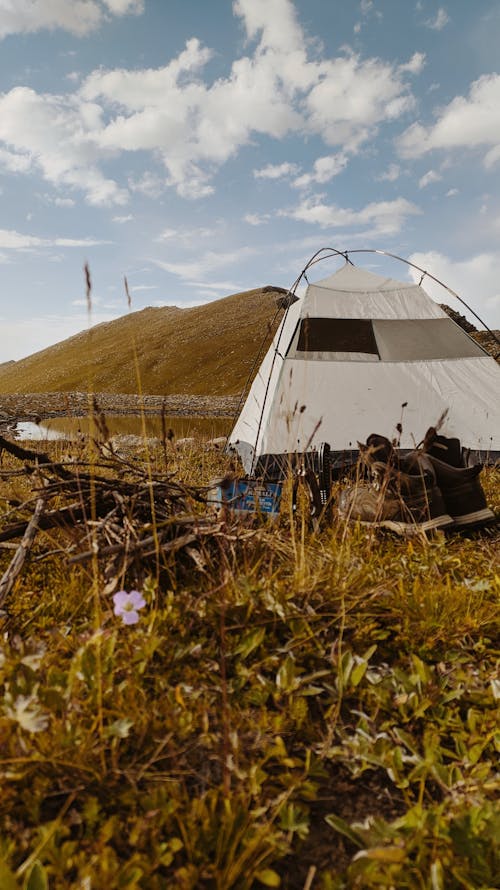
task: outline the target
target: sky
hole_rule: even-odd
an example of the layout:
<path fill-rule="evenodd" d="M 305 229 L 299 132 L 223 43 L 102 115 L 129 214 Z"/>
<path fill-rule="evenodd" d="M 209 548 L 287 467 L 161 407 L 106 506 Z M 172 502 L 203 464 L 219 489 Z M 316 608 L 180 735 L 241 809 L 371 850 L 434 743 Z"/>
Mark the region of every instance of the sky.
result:
<path fill-rule="evenodd" d="M 313 253 L 325 246 L 344 251 L 374 247 L 404 257 L 446 283 L 474 308 L 488 326 L 500 328 L 500 7 L 498 0 L 450 0 L 444 5 L 427 0 L 0 0 L 0 363 L 34 353 L 96 323 L 130 312 L 124 282 L 127 278 L 132 310 L 165 305 L 188 307 L 263 285 L 291 286 Z M 351 258 L 369 270 L 403 280 L 421 276 L 405 264 L 362 253 Z M 423 285 L 434 298 L 460 309 L 460 304 L 426 278 Z M 341 264 L 337 260 L 317 267 L 313 279 L 331 275 Z M 92 286 L 90 315 L 83 268 L 89 264 Z"/>

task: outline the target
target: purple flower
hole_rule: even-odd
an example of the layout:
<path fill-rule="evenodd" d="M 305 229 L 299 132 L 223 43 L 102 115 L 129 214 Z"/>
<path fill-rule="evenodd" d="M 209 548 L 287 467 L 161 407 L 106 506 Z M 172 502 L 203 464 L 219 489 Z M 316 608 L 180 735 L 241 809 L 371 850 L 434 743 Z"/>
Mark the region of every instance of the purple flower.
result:
<path fill-rule="evenodd" d="M 114 609 L 114 614 L 122 618 L 123 623 L 128 625 L 137 623 L 139 619 L 138 611 L 146 605 L 146 603 L 141 593 L 135 590 L 128 592 L 121 590 L 113 595 Z"/>

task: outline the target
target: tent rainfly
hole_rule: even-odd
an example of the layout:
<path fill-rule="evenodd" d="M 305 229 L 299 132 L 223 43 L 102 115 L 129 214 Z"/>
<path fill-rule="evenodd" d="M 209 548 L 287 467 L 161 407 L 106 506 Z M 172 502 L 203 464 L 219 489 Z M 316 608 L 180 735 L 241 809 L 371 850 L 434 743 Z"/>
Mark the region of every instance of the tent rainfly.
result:
<path fill-rule="evenodd" d="M 401 449 L 412 449 L 423 437 L 427 429 L 446 414 L 440 433 L 458 438 L 482 460 L 500 459 L 500 366 L 433 301 L 420 285 L 399 282 L 361 269 L 348 261 L 337 273 L 307 286 L 304 296 L 295 300 L 288 309 L 254 380 L 227 444 L 240 454 L 246 473 L 258 475 L 284 465 L 294 455 L 317 450 L 322 442 L 330 444 L 333 466 L 352 462 L 357 453 L 357 441 L 365 441 L 372 432 L 398 436 Z"/>

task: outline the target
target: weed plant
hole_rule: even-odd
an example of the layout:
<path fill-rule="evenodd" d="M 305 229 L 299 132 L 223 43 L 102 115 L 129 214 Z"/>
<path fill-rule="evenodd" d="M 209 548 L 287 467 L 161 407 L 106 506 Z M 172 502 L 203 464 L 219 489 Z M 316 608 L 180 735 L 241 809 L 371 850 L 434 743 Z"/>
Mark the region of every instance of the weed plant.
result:
<path fill-rule="evenodd" d="M 144 578 L 140 591 L 146 602 L 134 624 L 126 625 L 105 591 L 98 565 L 68 567 L 56 532 L 40 533 L 23 572 L 4 605 L 0 660 L 0 887 L 4 890 L 136 890 L 222 890 L 279 887 L 291 890 L 366 888 L 409 890 L 492 890 L 500 885 L 498 782 L 498 595 L 500 588 L 498 532 L 404 539 L 331 520 L 311 528 L 305 498 L 293 512 L 287 498 L 277 522 L 260 518 L 235 524 L 187 570 L 172 554 L 167 572 Z M 169 450 L 148 448 L 151 474 L 167 469 L 189 484 L 200 485 L 228 471 L 228 458 L 197 445 L 183 452 L 170 443 Z M 0 480 L 2 497 L 28 499 L 25 476 Z M 499 511 L 500 470 L 483 472 L 489 504 Z M 0 574 L 7 568 L 13 550 L 0 549 Z M 52 444 L 55 458 L 68 459 L 65 445 Z"/>

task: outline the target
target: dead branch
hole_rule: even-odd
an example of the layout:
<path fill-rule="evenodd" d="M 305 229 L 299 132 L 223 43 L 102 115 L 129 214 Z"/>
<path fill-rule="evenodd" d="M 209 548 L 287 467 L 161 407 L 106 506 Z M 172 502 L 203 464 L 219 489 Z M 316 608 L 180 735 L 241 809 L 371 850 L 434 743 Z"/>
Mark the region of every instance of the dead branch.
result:
<path fill-rule="evenodd" d="M 1 606 L 19 575 L 36 536 L 45 504 L 45 497 L 40 497 L 36 503 L 34 512 L 32 517 L 26 528 L 24 535 L 8 568 L 0 580 L 0 606 Z"/>
<path fill-rule="evenodd" d="M 78 464 L 64 465 L 51 459 L 48 454 L 24 448 L 0 436 L 0 451 L 5 451 L 24 465 L 1 473 L 4 481 L 24 475 L 31 491 L 31 498 L 10 503 L 8 513 L 4 514 L 0 531 L 0 546 L 14 547 L 10 542 L 22 538 L 15 555 L 2 581 L 5 598 L 22 568 L 36 531 L 53 531 L 49 545 L 37 555 L 37 561 L 55 553 L 64 553 L 68 565 L 84 564 L 95 557 L 106 583 L 106 591 L 112 590 L 113 582 L 130 570 L 136 583 L 150 574 L 155 574 L 167 567 L 169 572 L 182 561 L 205 572 L 205 555 L 209 552 L 211 541 L 227 534 L 214 514 L 200 512 L 198 504 L 206 504 L 207 488 L 184 485 L 170 473 L 151 472 L 147 465 L 139 461 L 124 466 L 119 457 L 111 454 L 96 474 L 96 464 L 79 460 Z"/>

